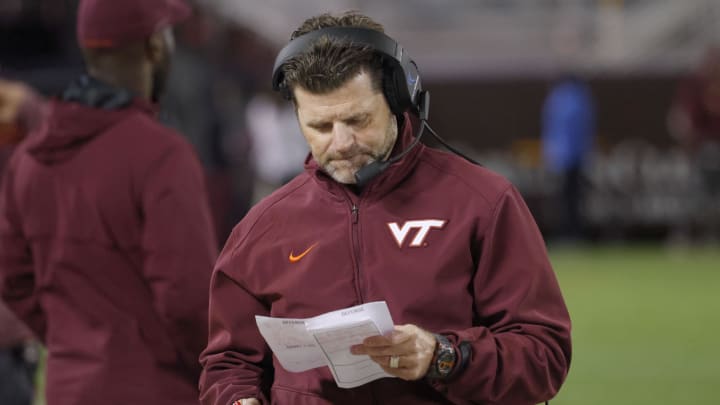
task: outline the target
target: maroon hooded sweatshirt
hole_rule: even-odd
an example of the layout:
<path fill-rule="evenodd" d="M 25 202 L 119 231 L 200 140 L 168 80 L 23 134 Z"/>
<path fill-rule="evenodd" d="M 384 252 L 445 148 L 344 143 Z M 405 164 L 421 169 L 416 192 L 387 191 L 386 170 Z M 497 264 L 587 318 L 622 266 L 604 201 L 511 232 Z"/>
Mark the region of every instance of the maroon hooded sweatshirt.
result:
<path fill-rule="evenodd" d="M 537 226 L 517 190 L 501 176 L 452 155 L 420 145 L 366 186 L 358 196 L 324 174 L 315 162 L 309 159 L 305 172 L 254 207 L 232 233 L 214 269 L 210 294 L 210 340 L 200 359 L 204 369 L 200 385 L 203 405 L 228 405 L 241 398 L 256 397 L 266 404 L 288 405 L 369 404 L 470 404 L 527 405 L 544 401 L 556 395 L 568 371 L 571 355 L 569 316 Z M 300 373 L 287 372 L 273 357 L 255 325 L 254 315 L 302 318 L 381 299 L 387 302 L 395 324 L 415 324 L 431 332 L 447 335 L 455 346 L 467 341 L 473 350 L 464 369 L 456 371 L 447 381 L 407 381 L 388 377 L 351 389 L 338 388 L 326 366 Z M 411 141 L 409 124 L 394 154 Z"/>
<path fill-rule="evenodd" d="M 178 134 L 156 122 L 154 107 L 136 98 L 129 105 L 116 109 L 93 108 L 72 102 L 53 101 L 46 125 L 20 145 L 10 160 L 0 192 L 0 292 L 10 308 L 42 339 L 48 350 L 46 388 L 48 405 L 101 404 L 197 404 L 198 355 L 206 343 L 208 286 L 217 247 L 206 196 L 203 173 L 193 150 Z"/>

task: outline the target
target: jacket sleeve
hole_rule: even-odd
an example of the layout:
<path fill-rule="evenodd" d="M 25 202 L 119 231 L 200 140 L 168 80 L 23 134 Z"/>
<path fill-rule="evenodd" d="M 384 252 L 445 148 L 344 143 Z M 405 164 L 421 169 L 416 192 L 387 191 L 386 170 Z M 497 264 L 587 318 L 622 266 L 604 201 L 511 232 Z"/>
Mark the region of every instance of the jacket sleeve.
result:
<path fill-rule="evenodd" d="M 229 405 L 234 401 L 245 398 L 256 398 L 264 404 L 269 404 L 266 393 L 273 376 L 271 353 L 258 330 L 253 315 L 269 315 L 269 310 L 265 304 L 229 275 L 231 268 L 240 265 L 241 254 L 236 252 L 237 228 L 231 236 L 217 263 L 211 283 L 210 298 L 210 331 L 208 346 L 200 357 L 203 370 L 200 380 L 201 404 L 206 405 Z"/>
<path fill-rule="evenodd" d="M 149 284 L 153 298 L 154 309 L 162 320 L 182 360 L 193 372 L 194 378 L 198 378 L 200 370 L 198 356 L 205 346 L 207 337 L 207 314 L 209 281 L 214 261 L 217 255 L 217 245 L 206 193 L 202 168 L 190 147 L 183 144 L 168 151 L 144 174 L 141 199 L 143 223 L 143 274 Z"/>
<path fill-rule="evenodd" d="M 479 256 L 477 269 L 473 282 L 476 326 L 468 329 L 443 331 L 457 347 L 462 342 L 468 342 L 472 350 L 464 370 L 459 370 L 445 382 L 433 382 L 435 388 L 446 394 L 449 398 L 486 404 L 536 404 L 550 399 L 557 393 L 567 374 L 571 359 L 570 318 L 549 260 L 543 239 L 522 198 L 514 187 L 510 186 L 498 200 L 485 231 L 480 233 L 476 244 Z"/>
<path fill-rule="evenodd" d="M 45 315 L 42 309 L 36 294 L 36 286 L 33 259 L 30 242 L 26 238 L 23 233 L 14 192 L 13 171 L 8 167 L 0 187 L 0 295 L 7 305 L 32 331 L 39 338 L 44 341 L 46 325 Z"/>

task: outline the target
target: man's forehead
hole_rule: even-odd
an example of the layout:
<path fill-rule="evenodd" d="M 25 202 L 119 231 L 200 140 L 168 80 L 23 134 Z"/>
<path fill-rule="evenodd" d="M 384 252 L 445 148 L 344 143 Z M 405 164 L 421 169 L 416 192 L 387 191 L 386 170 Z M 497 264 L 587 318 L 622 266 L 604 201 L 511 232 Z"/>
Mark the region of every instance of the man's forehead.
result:
<path fill-rule="evenodd" d="M 296 106 L 302 114 L 309 113 L 321 115 L 333 115 L 341 113 L 346 114 L 356 110 L 372 110 L 379 97 L 382 97 L 380 90 L 374 87 L 371 76 L 362 70 L 359 74 L 349 79 L 339 87 L 328 92 L 316 93 L 299 85 L 293 89 Z"/>

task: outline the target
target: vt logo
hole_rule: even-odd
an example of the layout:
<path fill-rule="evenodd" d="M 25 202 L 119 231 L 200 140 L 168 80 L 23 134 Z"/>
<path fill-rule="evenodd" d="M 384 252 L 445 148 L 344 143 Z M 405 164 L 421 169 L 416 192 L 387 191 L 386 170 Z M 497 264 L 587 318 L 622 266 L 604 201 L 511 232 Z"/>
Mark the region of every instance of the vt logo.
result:
<path fill-rule="evenodd" d="M 410 247 L 419 247 L 427 245 L 424 242 L 430 229 L 433 228 L 442 229 L 447 221 L 434 219 L 428 219 L 426 220 L 414 220 L 406 221 L 401 227 L 395 222 L 387 224 L 399 247 L 402 248 L 406 238 L 412 229 L 417 229 L 415 235 L 409 244 Z"/>

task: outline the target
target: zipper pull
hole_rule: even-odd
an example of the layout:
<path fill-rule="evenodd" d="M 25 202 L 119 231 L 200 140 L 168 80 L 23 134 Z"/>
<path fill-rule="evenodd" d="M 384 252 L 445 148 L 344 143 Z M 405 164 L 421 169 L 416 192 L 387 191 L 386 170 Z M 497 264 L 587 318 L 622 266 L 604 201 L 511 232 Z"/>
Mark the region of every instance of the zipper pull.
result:
<path fill-rule="evenodd" d="M 351 210 L 352 216 L 352 220 L 353 224 L 357 224 L 358 220 L 358 216 L 359 208 L 356 206 L 358 205 L 353 204 Z"/>

